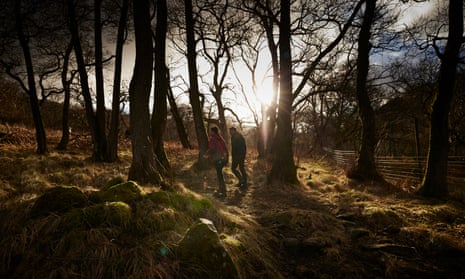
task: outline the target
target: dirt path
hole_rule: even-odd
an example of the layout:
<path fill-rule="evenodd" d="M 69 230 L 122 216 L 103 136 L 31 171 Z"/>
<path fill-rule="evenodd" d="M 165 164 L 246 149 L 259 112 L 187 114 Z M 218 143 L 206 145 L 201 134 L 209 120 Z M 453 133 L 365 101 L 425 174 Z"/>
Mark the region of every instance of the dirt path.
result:
<path fill-rule="evenodd" d="M 384 185 L 372 184 L 367 185 L 347 180 L 342 170 L 323 162 L 303 162 L 298 170 L 300 185 L 267 185 L 265 173 L 268 168 L 263 162 L 252 161 L 247 164 L 250 182 L 247 190 L 242 191 L 233 186 L 237 182 L 229 169 L 224 170 L 228 188 L 228 197 L 220 201 L 234 212 L 240 212 L 252 216 L 271 236 L 268 244 L 275 252 L 276 261 L 281 264 L 278 268 L 286 278 L 433 278 L 439 276 L 450 278 L 464 278 L 465 274 L 465 209 L 462 204 L 451 201 L 436 201 L 419 198 Z M 215 189 L 215 173 L 206 173 L 207 186 L 203 194 L 210 196 Z"/>

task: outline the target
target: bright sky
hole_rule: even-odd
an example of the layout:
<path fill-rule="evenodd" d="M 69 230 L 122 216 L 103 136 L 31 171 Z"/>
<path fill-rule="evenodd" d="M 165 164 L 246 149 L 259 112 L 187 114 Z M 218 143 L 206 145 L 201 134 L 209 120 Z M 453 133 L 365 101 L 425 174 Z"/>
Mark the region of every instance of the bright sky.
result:
<path fill-rule="evenodd" d="M 236 70 L 242 82 L 250 103 L 258 110 L 260 107 L 260 103 L 269 104 L 272 93 L 272 80 L 270 76 L 270 60 L 266 50 L 264 50 L 265 55 L 261 57 L 258 72 L 256 73 L 258 86 L 258 99 L 252 94 L 252 86 L 250 80 L 250 74 L 248 70 L 240 66 L 236 65 Z M 417 18 L 428 13 L 437 2 L 443 0 L 435 0 L 421 3 L 412 1 L 404 5 L 409 5 L 405 12 L 400 24 L 408 24 Z M 224 95 L 224 101 L 225 105 L 230 107 L 244 119 L 252 119 L 252 115 L 249 108 L 244 101 L 244 96 L 240 94 L 236 95 L 230 93 Z M 124 51 L 123 79 L 128 85 L 132 76 L 134 59 L 134 44 L 126 44 Z M 188 82 L 187 70 L 177 70 L 169 74 L 173 77 L 180 74 L 184 80 Z M 189 100 L 187 94 L 178 97 L 177 101 L 187 104 Z M 206 88 L 203 87 L 199 78 L 200 89 L 204 93 L 208 93 Z M 180 89 L 173 88 L 176 96 L 182 94 Z M 199 73 L 205 71 L 199 64 L 198 66 Z"/>

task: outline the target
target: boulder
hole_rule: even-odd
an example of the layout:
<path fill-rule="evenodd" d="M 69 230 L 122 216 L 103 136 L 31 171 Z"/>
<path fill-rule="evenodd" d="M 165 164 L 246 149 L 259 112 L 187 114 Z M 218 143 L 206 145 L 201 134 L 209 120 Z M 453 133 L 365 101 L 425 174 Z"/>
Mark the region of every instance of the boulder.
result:
<path fill-rule="evenodd" d="M 132 181 L 126 182 L 114 185 L 107 188 L 103 188 L 98 194 L 99 198 L 103 201 L 108 202 L 114 202 L 121 201 L 126 203 L 130 203 L 139 199 L 143 197 L 145 193 L 141 187 L 136 183 Z"/>
<path fill-rule="evenodd" d="M 35 217 L 47 215 L 51 213 L 61 214 L 66 212 L 74 208 L 81 208 L 87 205 L 87 197 L 78 187 L 72 186 L 60 186 L 49 189 L 36 200 L 32 208 L 30 213 L 31 217 Z"/>
<path fill-rule="evenodd" d="M 181 260 L 182 274 L 189 278 L 214 278 L 233 279 L 238 278 L 238 273 L 230 255 L 222 243 L 214 224 L 209 220 L 200 217 L 199 221 L 189 228 L 182 240 L 179 242 L 177 252 Z"/>

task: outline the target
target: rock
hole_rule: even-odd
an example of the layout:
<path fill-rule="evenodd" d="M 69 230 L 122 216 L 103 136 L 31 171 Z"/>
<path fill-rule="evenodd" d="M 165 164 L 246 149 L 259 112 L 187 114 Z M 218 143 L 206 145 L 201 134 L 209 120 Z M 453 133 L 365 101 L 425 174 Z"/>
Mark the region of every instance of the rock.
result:
<path fill-rule="evenodd" d="M 116 177 L 115 177 L 110 180 L 102 186 L 101 190 L 104 191 L 108 190 L 111 187 L 116 185 L 121 184 L 125 182 L 125 180 L 122 176 L 118 176 Z"/>
<path fill-rule="evenodd" d="M 58 186 L 48 190 L 37 199 L 31 209 L 30 214 L 31 217 L 35 217 L 47 215 L 51 213 L 61 214 L 66 212 L 74 208 L 80 208 L 84 207 L 87 203 L 87 198 L 85 194 L 78 188 L 74 186 Z"/>
<path fill-rule="evenodd" d="M 328 246 L 328 244 L 325 240 L 325 239 L 318 237 L 310 237 L 308 238 L 303 240 L 302 243 L 302 248 L 307 252 L 318 252 L 322 250 L 324 248 Z"/>
<path fill-rule="evenodd" d="M 70 231 L 79 228 L 83 229 L 103 227 L 114 227 L 112 226 L 125 227 L 130 223 L 132 216 L 132 212 L 130 206 L 123 202 L 106 202 L 79 209 L 75 209 L 65 214 L 60 226 L 66 231 Z"/>
<path fill-rule="evenodd" d="M 232 279 L 239 278 L 237 270 L 228 252 L 221 242 L 217 231 L 213 223 L 209 220 L 200 217 L 198 222 L 189 228 L 182 240 L 179 242 L 177 252 L 181 260 L 181 265 L 182 273 L 185 278 L 215 278 Z"/>
<path fill-rule="evenodd" d="M 102 189 L 98 194 L 99 198 L 103 201 L 110 202 L 114 202 L 121 201 L 126 203 L 130 203 L 143 197 L 145 193 L 141 187 L 136 183 L 132 181 L 126 182 L 114 185 L 106 189 Z"/>

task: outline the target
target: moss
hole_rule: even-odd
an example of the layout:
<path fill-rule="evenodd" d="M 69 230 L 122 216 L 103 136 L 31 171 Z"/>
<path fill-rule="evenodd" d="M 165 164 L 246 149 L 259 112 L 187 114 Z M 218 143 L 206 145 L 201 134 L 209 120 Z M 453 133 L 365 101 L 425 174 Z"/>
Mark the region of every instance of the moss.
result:
<path fill-rule="evenodd" d="M 95 205 L 83 209 L 83 213 L 85 221 L 90 227 L 115 226 L 119 226 L 123 227 L 129 224 L 131 220 L 132 215 L 130 206 L 123 202 L 109 202 Z"/>
<path fill-rule="evenodd" d="M 130 223 L 132 216 L 131 209 L 129 205 L 123 202 L 107 202 L 105 203 L 97 204 L 81 209 L 76 209 L 71 211 L 64 215 L 61 224 L 62 229 L 65 231 L 71 231 L 75 229 L 84 229 L 102 227 L 109 227 L 114 226 L 125 227 Z"/>
<path fill-rule="evenodd" d="M 103 201 L 110 202 L 115 202 L 120 201 L 128 203 L 141 199 L 145 194 L 142 188 L 136 183 L 132 181 L 127 182 L 118 184 L 112 186 L 107 189 L 102 189 L 98 194 L 99 198 Z"/>
<path fill-rule="evenodd" d="M 125 183 L 126 181 L 123 177 L 119 176 L 117 176 L 110 180 L 101 187 L 101 191 L 105 191 L 109 189 L 111 187 L 120 184 Z"/>
<path fill-rule="evenodd" d="M 204 213 L 208 210 L 213 209 L 214 207 L 211 201 L 205 198 L 198 198 L 192 195 L 188 195 L 163 191 L 155 192 L 148 195 L 149 199 L 153 202 L 158 205 L 162 205 L 173 208 L 177 210 L 190 212 L 193 216 L 198 216 Z"/>
<path fill-rule="evenodd" d="M 144 229 L 159 233 L 166 231 L 174 230 L 178 227 L 187 227 L 186 223 L 188 219 L 185 215 L 174 210 L 170 208 L 166 208 L 160 211 L 153 211 L 145 215 L 140 217 L 138 221 L 137 227 L 139 230 Z"/>
<path fill-rule="evenodd" d="M 222 244 L 219 237 L 216 229 L 211 221 L 204 219 L 202 219 L 192 226 L 186 233 L 183 239 L 179 242 L 178 251 L 177 251 L 182 260 L 182 273 L 186 275 L 189 278 L 238 278 L 237 270 L 228 252 Z"/>
<path fill-rule="evenodd" d="M 85 194 L 78 188 L 73 186 L 60 186 L 49 189 L 36 200 L 31 210 L 31 217 L 43 216 L 51 213 L 55 213 L 59 214 L 64 213 L 74 208 L 80 208 L 84 207 L 87 203 L 87 198 Z"/>

